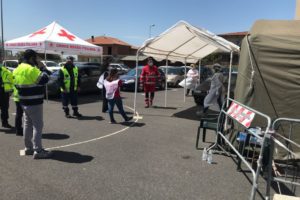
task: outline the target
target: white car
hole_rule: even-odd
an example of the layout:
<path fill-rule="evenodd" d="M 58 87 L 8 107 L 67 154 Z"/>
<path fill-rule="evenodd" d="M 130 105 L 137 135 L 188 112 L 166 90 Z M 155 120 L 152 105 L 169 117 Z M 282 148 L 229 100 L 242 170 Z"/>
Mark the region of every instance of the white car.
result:
<path fill-rule="evenodd" d="M 41 62 L 49 71 L 54 72 L 60 70 L 61 66 L 56 63 L 57 62 L 52 61 L 48 61 L 42 60 Z"/>
<path fill-rule="evenodd" d="M 2 64 L 4 66 L 11 71 L 13 71 L 18 65 L 18 60 L 4 60 Z"/>

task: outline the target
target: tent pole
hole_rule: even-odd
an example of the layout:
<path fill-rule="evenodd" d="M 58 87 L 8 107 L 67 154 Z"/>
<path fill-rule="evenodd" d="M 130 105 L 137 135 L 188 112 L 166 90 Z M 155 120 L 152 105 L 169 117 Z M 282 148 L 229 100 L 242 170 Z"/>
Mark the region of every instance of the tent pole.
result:
<path fill-rule="evenodd" d="M 228 83 L 227 96 L 227 100 L 226 104 L 227 108 L 229 106 L 229 102 L 228 98 L 230 98 L 231 81 L 232 66 L 233 55 L 233 51 L 231 51 L 230 54 L 230 58 L 229 73 Z"/>
<path fill-rule="evenodd" d="M 167 94 L 168 86 L 167 82 L 168 76 L 168 55 L 166 58 L 166 67 L 165 82 L 165 107 L 167 107 Z"/>
<path fill-rule="evenodd" d="M 46 93 L 46 98 L 47 104 L 49 99 L 48 94 L 48 84 L 45 85 Z M 47 60 L 46 47 L 45 50 L 45 62 L 46 64 Z M 46 67 L 48 66 L 45 64 L 45 68 Z"/>
<path fill-rule="evenodd" d="M 184 91 L 184 102 L 186 102 L 186 94 L 185 96 L 186 92 L 186 85 L 187 73 L 186 64 L 187 66 L 186 61 L 186 57 L 185 60 L 185 80 L 184 78 L 185 82 L 184 86 L 185 84 Z"/>
<path fill-rule="evenodd" d="M 201 82 L 201 59 L 199 59 L 199 64 L 198 69 L 199 67 L 199 74 L 198 72 L 199 76 L 199 86 Z"/>
<path fill-rule="evenodd" d="M 231 80 L 232 66 L 233 52 L 232 50 L 230 53 L 230 60 L 229 71 L 228 86 L 227 93 L 226 106 L 228 109 L 229 105 L 229 99 L 227 99 L 231 97 L 230 96 Z M 227 130 L 228 128 L 228 116 L 226 115 L 225 121 L 224 130 Z"/>
<path fill-rule="evenodd" d="M 138 64 L 139 58 L 140 48 L 137 52 L 136 57 L 136 67 L 135 82 L 135 87 L 134 102 L 134 116 L 136 116 L 136 105 L 137 97 L 138 81 Z"/>

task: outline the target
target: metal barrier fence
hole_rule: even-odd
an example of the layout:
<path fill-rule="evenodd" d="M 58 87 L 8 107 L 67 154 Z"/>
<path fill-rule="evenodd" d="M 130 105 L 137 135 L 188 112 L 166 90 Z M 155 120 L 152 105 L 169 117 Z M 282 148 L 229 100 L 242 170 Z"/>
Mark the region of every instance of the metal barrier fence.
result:
<path fill-rule="evenodd" d="M 271 119 L 270 117 L 260 112 L 238 102 L 232 99 L 228 98 L 227 100 L 230 106 L 229 109 L 225 107 L 226 103 L 224 103 L 219 115 L 218 120 L 216 139 L 215 143 L 207 149 L 207 152 L 214 150 L 218 148 L 225 152 L 225 153 L 232 152 L 236 155 L 239 169 L 242 170 L 242 164 L 251 172 L 252 176 L 252 185 L 251 189 L 250 200 L 254 200 L 257 191 L 258 185 L 258 181 L 259 175 L 261 171 L 264 153 L 263 148 L 257 148 L 260 147 L 264 147 L 267 140 L 266 138 L 270 137 Z M 240 133 L 237 137 L 237 142 L 239 143 L 239 147 L 235 147 L 231 139 L 229 138 L 230 134 L 226 134 L 230 129 L 234 129 L 233 120 L 244 127 L 246 131 L 244 134 Z M 254 129 L 249 128 L 253 119 L 259 117 L 260 122 L 264 128 L 259 132 Z M 257 163 L 257 166 L 253 167 L 253 163 Z"/>
<path fill-rule="evenodd" d="M 298 125 L 297 130 L 300 131 L 300 119 L 282 118 L 278 118 L 273 122 L 271 131 L 270 132 L 270 137 L 269 141 L 270 151 L 268 163 L 267 186 L 266 199 L 270 199 L 270 190 L 272 181 L 277 183 L 278 190 L 280 194 L 284 193 L 280 187 L 284 186 L 279 184 L 283 183 L 285 187 L 287 185 L 289 188 L 290 195 L 296 195 L 296 186 L 300 186 L 300 145 L 292 140 L 292 136 L 296 133 L 294 133 L 295 125 Z M 274 149 L 279 149 L 284 150 L 285 154 L 285 158 L 278 160 L 274 159 Z M 282 131 L 284 125 L 286 130 L 288 128 L 288 133 L 284 135 Z M 296 149 L 298 153 L 298 156 L 296 153 Z"/>

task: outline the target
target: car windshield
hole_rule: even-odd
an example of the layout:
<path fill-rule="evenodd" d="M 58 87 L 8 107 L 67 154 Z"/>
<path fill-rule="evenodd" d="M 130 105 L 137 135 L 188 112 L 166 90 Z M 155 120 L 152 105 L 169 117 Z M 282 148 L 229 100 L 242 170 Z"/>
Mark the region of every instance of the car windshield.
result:
<path fill-rule="evenodd" d="M 168 73 L 166 74 L 171 75 L 180 75 L 184 72 L 182 70 L 178 68 L 179 69 L 173 68 L 168 68 Z M 166 68 L 161 68 L 161 69 L 165 74 L 166 72 Z"/>
<path fill-rule="evenodd" d="M 59 65 L 57 63 L 48 61 L 46 63 L 47 67 L 59 67 Z"/>
<path fill-rule="evenodd" d="M 132 69 L 128 71 L 127 74 L 129 76 L 135 76 L 136 74 L 136 69 Z M 140 75 L 142 70 L 140 69 L 138 69 L 138 75 Z"/>
<path fill-rule="evenodd" d="M 129 69 L 129 67 L 123 64 L 120 65 L 120 66 L 125 69 Z"/>

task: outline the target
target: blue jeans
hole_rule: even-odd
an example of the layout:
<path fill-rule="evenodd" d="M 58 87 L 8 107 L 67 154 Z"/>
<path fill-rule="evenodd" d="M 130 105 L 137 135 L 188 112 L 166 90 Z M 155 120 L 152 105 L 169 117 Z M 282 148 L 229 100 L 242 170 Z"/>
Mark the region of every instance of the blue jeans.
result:
<path fill-rule="evenodd" d="M 120 98 L 116 98 L 112 99 L 108 99 L 108 110 L 111 122 L 115 122 L 115 120 L 113 114 L 114 106 L 116 105 L 118 109 L 120 114 L 121 114 L 124 119 L 125 120 L 129 119 L 128 118 L 123 108 L 123 106 L 122 99 Z"/>

